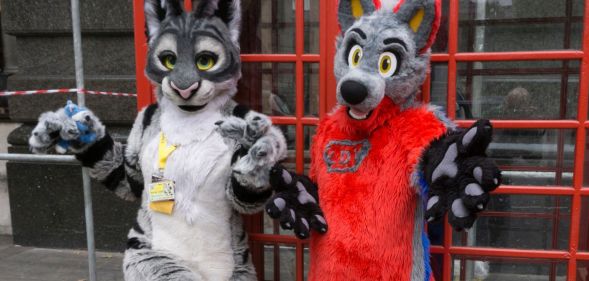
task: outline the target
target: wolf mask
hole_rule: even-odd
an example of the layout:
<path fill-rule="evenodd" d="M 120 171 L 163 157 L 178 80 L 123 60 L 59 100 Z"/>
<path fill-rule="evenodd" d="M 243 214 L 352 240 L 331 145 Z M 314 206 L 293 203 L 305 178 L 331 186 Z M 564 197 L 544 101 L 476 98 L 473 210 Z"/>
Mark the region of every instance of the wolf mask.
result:
<path fill-rule="evenodd" d="M 337 100 L 339 104 L 348 107 L 350 117 L 359 120 L 367 118 L 386 96 L 402 108 L 410 106 L 426 77 L 429 67 L 430 49 L 440 24 L 441 12 L 441 4 L 439 0 L 399 1 L 382 8 L 379 0 L 353 0 L 351 1 L 340 1 L 338 15 L 342 32 L 337 41 L 337 49 L 335 61 L 335 75 L 338 82 L 337 89 Z"/>

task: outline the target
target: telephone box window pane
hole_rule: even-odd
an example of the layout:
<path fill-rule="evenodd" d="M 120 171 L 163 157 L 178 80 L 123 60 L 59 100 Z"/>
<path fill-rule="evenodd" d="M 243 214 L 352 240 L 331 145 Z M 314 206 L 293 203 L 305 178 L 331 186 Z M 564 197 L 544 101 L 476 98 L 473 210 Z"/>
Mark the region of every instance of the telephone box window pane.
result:
<path fill-rule="evenodd" d="M 579 234 L 579 250 L 585 252 L 589 251 L 589 224 L 586 222 L 589 221 L 589 197 L 582 197 L 581 202 L 581 216 Z M 589 263 L 585 264 L 586 268 L 589 264 Z"/>
<path fill-rule="evenodd" d="M 481 118 L 514 120 L 537 119 L 576 119 L 578 90 L 579 86 L 579 61 L 572 60 L 570 61 L 525 61 L 503 62 L 466 62 L 458 64 L 457 85 L 457 103 L 464 105 L 464 115 L 457 115 L 461 119 L 477 119 Z"/>
<path fill-rule="evenodd" d="M 567 250 L 569 245 L 571 197 L 567 196 L 512 195 L 494 194 L 491 198 L 485 212 L 480 213 L 475 225 L 467 232 L 453 232 L 453 244 L 457 246 L 528 249 L 551 250 Z"/>
<path fill-rule="evenodd" d="M 585 281 L 589 280 L 589 261 L 582 261 L 578 260 L 577 263 L 577 281 Z"/>
<path fill-rule="evenodd" d="M 582 30 L 577 27 L 572 27 L 577 23 L 582 23 L 583 17 L 578 15 L 583 12 L 583 0 L 499 0 L 495 1 L 477 0 L 460 0 L 459 33 L 459 52 L 492 52 L 571 49 L 580 46 Z"/>
<path fill-rule="evenodd" d="M 264 114 L 275 116 L 291 116 L 295 114 L 296 107 L 295 88 L 295 64 L 291 63 L 242 63 L 242 77 L 239 82 L 238 87 L 238 92 L 236 96 L 237 101 L 247 106 Z"/>
<path fill-rule="evenodd" d="M 320 0 L 304 0 L 304 49 L 305 53 L 319 54 L 320 36 Z M 296 1 L 292 1 L 293 3 Z"/>
<path fill-rule="evenodd" d="M 305 174 L 308 175 L 311 162 L 311 154 L 310 156 L 312 141 L 314 136 L 316 132 L 316 126 L 305 126 L 304 129 L 304 148 L 305 146 L 304 155 L 304 160 Z"/>
<path fill-rule="evenodd" d="M 487 150 L 489 156 L 503 171 L 503 185 L 544 186 L 572 186 L 575 137 L 575 130 L 543 129 L 494 129 L 493 141 Z"/>
<path fill-rule="evenodd" d="M 434 43 L 431 48 L 433 53 L 446 53 L 448 44 L 448 17 L 449 5 L 449 0 L 442 0 L 442 16 L 439 30 Z"/>
<path fill-rule="evenodd" d="M 431 103 L 435 105 L 439 106 L 446 110 L 447 106 L 448 80 L 448 67 L 447 63 L 431 63 L 431 72 L 430 74 L 431 78 L 430 91 L 430 95 Z M 459 108 L 457 105 L 457 109 Z"/>
<path fill-rule="evenodd" d="M 320 68 L 318 63 L 305 63 L 304 66 L 304 110 L 304 114 L 308 116 L 312 116 L 319 117 L 319 101 L 320 97 L 319 78 L 319 74 Z"/>
<path fill-rule="evenodd" d="M 256 53 L 295 53 L 295 16 L 294 1 L 249 0 L 245 0 L 241 2 L 242 4 L 242 17 L 241 52 L 245 54 Z"/>
<path fill-rule="evenodd" d="M 258 273 L 264 277 L 262 280 L 271 280 L 292 281 L 296 280 L 296 272 L 295 245 L 283 244 L 266 244 L 258 242 L 252 242 L 251 250 L 254 251 L 260 252 L 260 254 L 255 256 L 253 263 L 257 266 L 256 271 L 258 272 L 263 271 L 263 273 Z M 263 265 L 263 269 L 259 267 Z"/>
<path fill-rule="evenodd" d="M 509 280 L 510 281 L 551 281 L 555 280 L 562 281 L 566 280 L 567 274 L 567 261 L 538 259 L 483 258 L 475 257 L 453 256 L 452 270 L 453 276 L 452 280 L 474 280 L 497 281 Z"/>

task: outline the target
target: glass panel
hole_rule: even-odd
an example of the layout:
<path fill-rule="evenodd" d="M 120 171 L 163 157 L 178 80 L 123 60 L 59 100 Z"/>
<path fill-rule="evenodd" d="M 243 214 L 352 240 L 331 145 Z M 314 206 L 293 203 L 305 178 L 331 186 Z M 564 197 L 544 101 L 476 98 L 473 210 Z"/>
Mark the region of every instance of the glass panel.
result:
<path fill-rule="evenodd" d="M 305 126 L 304 129 L 304 145 L 305 149 L 304 154 L 304 165 L 305 171 L 304 171 L 308 176 L 311 161 L 310 148 L 311 150 L 312 138 L 314 137 L 316 130 L 316 126 Z"/>
<path fill-rule="evenodd" d="M 304 38 L 305 42 L 304 45 L 304 49 L 305 53 L 312 53 L 317 54 L 319 53 L 320 37 L 320 25 L 319 21 L 320 17 L 320 0 L 304 0 Z M 296 1 L 292 1 L 293 3 Z"/>
<path fill-rule="evenodd" d="M 588 281 L 589 279 L 589 261 L 577 261 L 577 276 L 576 280 L 579 281 Z"/>
<path fill-rule="evenodd" d="M 280 129 L 284 135 L 286 139 L 288 152 L 287 153 L 287 157 L 281 164 L 285 166 L 285 168 L 294 171 L 296 168 L 296 157 L 295 153 L 296 137 L 296 127 L 293 125 L 277 125 Z"/>
<path fill-rule="evenodd" d="M 294 1 L 249 0 L 244 0 L 242 3 L 242 20 L 241 49 L 242 53 L 295 53 L 295 18 Z"/>
<path fill-rule="evenodd" d="M 581 202 L 581 220 L 579 232 L 579 239 L 578 243 L 579 247 L 579 250 L 584 251 L 589 251 L 589 224 L 585 223 L 589 220 L 589 197 L 582 197 Z"/>
<path fill-rule="evenodd" d="M 449 0 L 442 0 L 442 15 L 440 27 L 434 43 L 431 48 L 433 53 L 443 53 L 447 52 L 448 36 L 448 18 L 449 4 Z"/>
<path fill-rule="evenodd" d="M 471 280 L 500 281 L 508 280 L 511 281 L 527 281 L 531 280 L 536 281 L 562 281 L 566 280 L 567 272 L 567 265 L 566 261 L 531 259 L 486 258 L 476 258 L 455 256 L 453 260 L 453 276 L 452 280 Z"/>
<path fill-rule="evenodd" d="M 296 280 L 296 260 L 295 245 L 275 244 L 277 245 L 264 245 L 264 280 L 271 280 L 292 281 Z"/>
<path fill-rule="evenodd" d="M 576 132 L 572 130 L 544 129 L 494 129 L 494 136 L 487 153 L 503 171 L 503 185 L 528 185 L 544 186 L 548 185 L 571 186 L 572 182 L 574 154 L 574 148 Z"/>
<path fill-rule="evenodd" d="M 310 250 L 308 245 L 305 245 L 304 248 L 304 253 L 303 262 L 304 260 L 303 267 L 304 272 L 303 279 L 303 280 L 307 280 L 310 264 Z"/>
<path fill-rule="evenodd" d="M 460 246 L 503 248 L 558 250 L 569 249 L 569 237 L 571 197 L 565 196 L 506 195 L 492 195 L 486 211 L 480 214 L 473 228 L 467 232 L 453 232 L 453 244 Z"/>
<path fill-rule="evenodd" d="M 430 259 L 430 263 L 432 270 L 434 280 L 443 280 L 443 274 L 446 269 L 443 268 L 443 255 L 439 254 L 431 254 Z"/>
<path fill-rule="evenodd" d="M 447 107 L 448 80 L 448 67 L 447 63 L 432 63 L 431 68 L 431 86 L 430 95 L 431 103 L 443 107 L 445 111 Z"/>
<path fill-rule="evenodd" d="M 459 52 L 489 52 L 570 49 L 580 46 L 582 30 L 575 24 L 582 23 L 582 16 L 574 16 L 583 12 L 583 0 L 498 0 L 494 1 L 478 0 L 460 0 L 459 43 Z"/>
<path fill-rule="evenodd" d="M 431 245 L 443 245 L 444 233 L 444 224 L 443 220 L 437 220 L 439 221 L 435 221 L 427 223 L 427 227 L 428 235 Z"/>
<path fill-rule="evenodd" d="M 320 96 L 319 85 L 319 74 L 320 68 L 318 63 L 308 63 L 304 65 L 304 103 L 305 115 L 319 116 L 319 100 Z"/>
<path fill-rule="evenodd" d="M 238 92 L 236 96 L 237 101 L 253 109 L 265 114 L 270 115 L 282 116 L 295 114 L 296 107 L 295 96 L 295 65 L 292 63 L 242 63 L 242 70 L 243 76 L 240 80 L 238 86 Z"/>
<path fill-rule="evenodd" d="M 456 115 L 461 119 L 476 119 L 480 118 L 497 119 L 576 119 L 579 74 L 579 61 L 515 61 L 511 62 L 470 62 L 458 63 L 457 84 L 457 100 L 465 114 Z"/>

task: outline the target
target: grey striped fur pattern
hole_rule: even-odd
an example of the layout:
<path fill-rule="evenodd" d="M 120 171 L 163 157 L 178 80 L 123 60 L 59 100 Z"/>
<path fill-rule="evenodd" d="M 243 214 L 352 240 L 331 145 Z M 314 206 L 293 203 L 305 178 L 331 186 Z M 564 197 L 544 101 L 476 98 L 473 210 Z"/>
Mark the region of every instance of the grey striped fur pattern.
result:
<path fill-rule="evenodd" d="M 240 0 L 203 0 L 190 12 L 182 11 L 182 0 L 145 0 L 146 25 L 149 42 L 146 75 L 156 86 L 157 103 L 144 108 L 137 116 L 125 146 L 113 140 L 97 117 L 89 111 L 88 125 L 98 133 L 98 141 L 93 144 L 77 147 L 73 151 L 84 166 L 91 167 L 91 176 L 125 200 L 142 200 L 136 222 L 129 232 L 123 267 L 125 281 L 145 281 L 256 280 L 256 274 L 253 266 L 241 215 L 259 212 L 274 193 L 269 184 L 269 171 L 274 164 L 286 157 L 286 142 L 280 130 L 273 126 L 269 118 L 236 103 L 232 100 L 240 74 L 239 46 Z M 169 143 L 177 145 L 177 149 L 169 156 L 163 176 L 175 181 L 175 204 L 173 214 L 168 215 L 152 211 L 149 207 L 148 190 L 152 175 L 159 172 L 157 155 L 160 133 L 164 133 Z M 65 123 L 58 111 L 43 114 L 29 141 L 32 151 L 42 153 L 54 146 Z M 199 61 L 204 55 L 213 61 Z"/>

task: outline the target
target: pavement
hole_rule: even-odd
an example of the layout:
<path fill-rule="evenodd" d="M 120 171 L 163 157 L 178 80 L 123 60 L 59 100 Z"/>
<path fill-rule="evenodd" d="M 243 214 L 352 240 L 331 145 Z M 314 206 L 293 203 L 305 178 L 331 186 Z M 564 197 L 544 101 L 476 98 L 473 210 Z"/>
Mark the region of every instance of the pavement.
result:
<path fill-rule="evenodd" d="M 88 280 L 88 269 L 87 252 L 80 250 L 68 250 L 35 248 L 15 246 L 10 236 L 0 236 L 0 281 L 84 281 Z M 97 274 L 97 280 L 102 281 L 123 281 L 122 270 L 121 268 L 123 255 L 120 253 L 97 252 L 96 256 Z"/>

